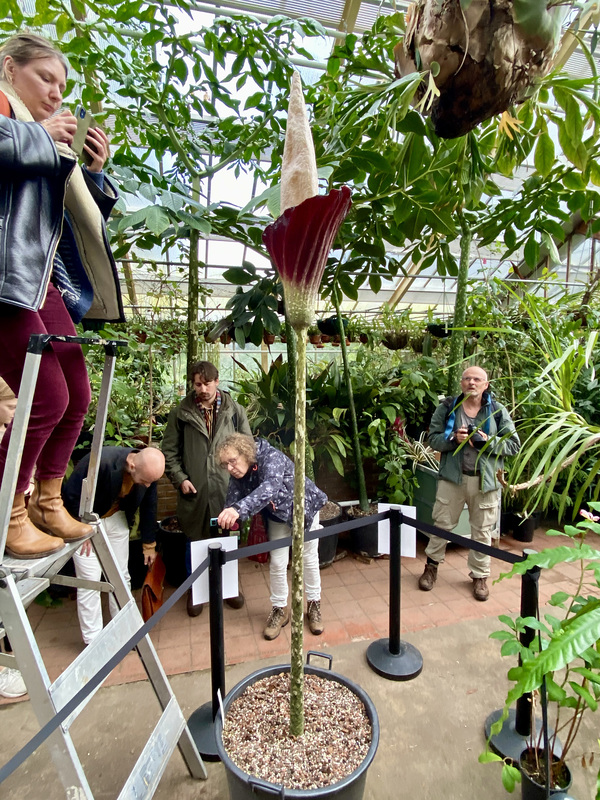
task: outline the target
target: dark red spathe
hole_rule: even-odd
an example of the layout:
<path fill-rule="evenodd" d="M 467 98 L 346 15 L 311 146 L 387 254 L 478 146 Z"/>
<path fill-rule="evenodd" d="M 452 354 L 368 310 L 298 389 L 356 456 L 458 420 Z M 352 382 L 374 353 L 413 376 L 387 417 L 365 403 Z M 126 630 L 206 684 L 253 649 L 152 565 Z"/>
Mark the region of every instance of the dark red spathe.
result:
<path fill-rule="evenodd" d="M 338 231 L 351 206 L 351 191 L 346 185 L 339 189 L 334 189 L 326 195 L 315 195 L 297 206 L 289 208 L 273 223 L 266 228 L 263 234 L 263 240 L 283 282 L 287 314 L 292 325 L 309 325 L 313 319 L 317 296 L 323 275 L 328 255 Z"/>

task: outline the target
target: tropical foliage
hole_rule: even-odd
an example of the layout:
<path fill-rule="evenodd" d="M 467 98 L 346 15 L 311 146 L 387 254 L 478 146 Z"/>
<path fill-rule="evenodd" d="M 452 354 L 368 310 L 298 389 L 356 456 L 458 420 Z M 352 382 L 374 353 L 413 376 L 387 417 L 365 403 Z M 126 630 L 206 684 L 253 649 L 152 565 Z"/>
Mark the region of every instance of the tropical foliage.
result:
<path fill-rule="evenodd" d="M 503 616 L 499 618 L 506 628 L 490 635 L 502 642 L 502 655 L 520 657 L 519 666 L 510 669 L 507 675 L 511 684 L 501 718 L 492 726 L 491 735 L 498 734 L 512 704 L 525 694 L 541 691 L 541 698 L 554 712 L 548 735 L 550 753 L 560 757 L 552 771 L 560 769 L 576 739 L 583 715 L 597 710 L 600 702 L 600 656 L 597 645 L 600 635 L 600 551 L 594 546 L 594 540 L 600 532 L 600 503 L 591 503 L 592 512 L 584 512 L 584 518 L 574 526 L 568 524 L 563 532 L 552 530 L 547 535 L 567 537 L 569 544 L 528 555 L 527 559 L 515 565 L 501 580 L 537 568 L 551 569 L 572 563 L 579 569 L 572 591 L 561 590 L 553 595 L 549 603 L 557 613 L 546 613 L 543 619 Z M 509 765 L 503 765 L 503 781 L 506 788 L 514 787 L 515 773 Z M 537 632 L 528 647 L 522 644 L 521 635 L 527 627 Z M 480 757 L 480 761 L 500 761 L 499 757 L 487 752 Z M 542 748 L 543 744 L 534 733 L 530 744 L 531 748 Z M 557 738 L 560 734 L 562 752 L 558 753 Z"/>

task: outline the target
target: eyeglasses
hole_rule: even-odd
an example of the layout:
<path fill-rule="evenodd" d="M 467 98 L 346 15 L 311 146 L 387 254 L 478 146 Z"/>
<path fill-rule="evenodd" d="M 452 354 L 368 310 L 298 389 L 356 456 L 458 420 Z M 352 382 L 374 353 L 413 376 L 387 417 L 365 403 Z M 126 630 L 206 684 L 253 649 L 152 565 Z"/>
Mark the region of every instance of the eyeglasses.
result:
<path fill-rule="evenodd" d="M 228 467 L 234 467 L 238 464 L 239 457 L 235 457 L 220 463 L 221 468 L 226 469 L 228 469 Z"/>

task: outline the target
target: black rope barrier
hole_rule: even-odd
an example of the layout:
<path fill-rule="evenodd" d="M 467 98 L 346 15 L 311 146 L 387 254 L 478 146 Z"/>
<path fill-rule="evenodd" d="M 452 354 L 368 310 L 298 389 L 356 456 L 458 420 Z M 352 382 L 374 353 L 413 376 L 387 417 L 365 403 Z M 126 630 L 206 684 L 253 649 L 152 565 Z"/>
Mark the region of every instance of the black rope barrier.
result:
<path fill-rule="evenodd" d="M 221 568 L 226 563 L 292 545 L 292 536 L 240 548 L 224 552 L 219 544 L 210 546 L 209 554 L 152 616 L 60 710 L 31 738 L 27 744 L 0 769 L 0 783 L 10 776 L 64 721 L 105 679 L 125 657 L 163 618 L 207 568 L 209 568 L 209 594 L 211 610 L 210 625 L 211 651 L 211 673 L 217 673 L 212 686 L 212 702 L 208 704 L 213 720 L 218 706 L 218 693 L 225 694 L 225 674 L 223 634 L 222 588 Z M 390 518 L 390 637 L 371 644 L 370 648 L 379 648 L 379 654 L 372 653 L 371 665 L 380 675 L 398 680 L 406 680 L 417 676 L 422 671 L 422 658 L 416 648 L 400 640 L 400 599 L 401 523 L 407 524 L 422 531 L 513 564 L 524 560 L 527 556 L 514 554 L 472 540 L 402 514 L 398 508 L 308 532 L 304 536 L 305 542 L 364 527 Z M 377 663 L 381 657 L 389 662 L 382 670 Z M 204 755 L 210 759 L 212 753 Z"/>
<path fill-rule="evenodd" d="M 134 634 L 127 641 L 86 684 L 30 740 L 27 744 L 0 769 L 0 783 L 10 776 L 37 749 L 41 746 L 44 742 L 108 675 L 125 657 L 156 625 L 191 586 L 194 581 L 205 571 L 209 563 L 208 556 L 190 575 L 147 622 Z"/>
<path fill-rule="evenodd" d="M 467 548 L 472 549 L 503 561 L 513 564 L 518 563 L 525 560 L 525 556 L 508 552 L 495 547 L 474 541 L 470 538 L 441 529 L 433 525 L 402 515 L 402 522 L 416 528 L 425 533 L 434 535 Z"/>

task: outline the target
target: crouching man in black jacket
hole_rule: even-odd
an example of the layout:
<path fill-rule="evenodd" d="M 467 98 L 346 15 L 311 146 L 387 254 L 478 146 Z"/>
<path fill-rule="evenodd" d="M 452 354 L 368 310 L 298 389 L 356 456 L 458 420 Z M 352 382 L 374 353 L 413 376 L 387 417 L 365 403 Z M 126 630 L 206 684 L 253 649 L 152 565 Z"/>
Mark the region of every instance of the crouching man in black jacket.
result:
<path fill-rule="evenodd" d="M 140 450 L 121 447 L 104 447 L 102 451 L 93 511 L 104 520 L 105 530 L 115 554 L 116 560 L 126 582 L 130 583 L 128 565 L 130 528 L 133 523 L 136 511 L 140 510 L 140 530 L 143 542 L 144 563 L 150 566 L 156 558 L 156 534 L 157 482 L 164 473 L 164 457 L 161 451 L 155 448 Z M 103 626 L 100 592 L 86 589 L 77 589 L 77 609 L 83 640 L 87 645 L 99 634 Z M 63 487 L 62 493 L 64 505 L 73 516 L 78 516 L 83 482 L 87 475 L 89 463 L 89 454 L 80 461 Z M 76 577 L 96 581 L 101 579 L 101 567 L 89 541 L 86 541 L 74 556 Z M 114 597 L 110 593 L 109 604 L 112 617 L 119 610 Z"/>

